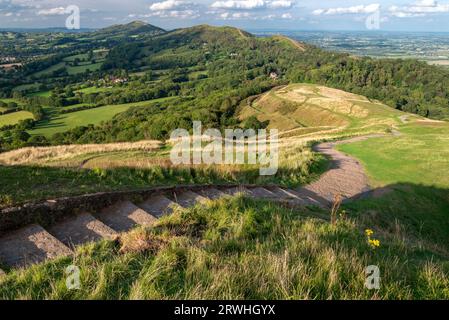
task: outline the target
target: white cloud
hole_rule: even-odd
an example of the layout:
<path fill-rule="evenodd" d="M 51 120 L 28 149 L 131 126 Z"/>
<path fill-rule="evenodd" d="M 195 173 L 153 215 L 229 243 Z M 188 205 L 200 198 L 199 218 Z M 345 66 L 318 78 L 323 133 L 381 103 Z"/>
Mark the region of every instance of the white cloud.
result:
<path fill-rule="evenodd" d="M 169 17 L 173 18 L 186 19 L 194 19 L 200 17 L 200 15 L 198 11 L 194 10 L 172 10 L 174 11 L 169 11 L 168 16 Z"/>
<path fill-rule="evenodd" d="M 449 11 L 449 4 L 440 4 L 435 0 L 418 0 L 418 1 L 410 5 L 400 7 L 398 6 L 391 6 L 388 11 L 389 11 L 391 15 L 399 18 L 420 17 L 425 16 L 429 14 L 448 13 Z"/>
<path fill-rule="evenodd" d="M 214 2 L 211 6 L 212 8 L 227 9 L 242 9 L 249 10 L 262 8 L 266 7 L 266 2 L 263 0 L 228 0 L 224 1 L 218 1 Z"/>
<path fill-rule="evenodd" d="M 174 0 L 168 0 L 161 2 L 157 2 L 151 5 L 150 6 L 150 10 L 153 11 L 163 11 L 177 9 L 185 7 L 190 5 L 190 3 L 184 1 Z"/>
<path fill-rule="evenodd" d="M 283 0 L 276 0 L 271 2 L 270 2 L 266 5 L 270 8 L 278 9 L 279 8 L 291 8 L 294 4 L 294 2 L 293 1 Z"/>
<path fill-rule="evenodd" d="M 37 15 L 50 16 L 58 15 L 62 15 L 66 14 L 66 8 L 64 7 L 55 7 L 57 8 L 43 9 L 38 11 L 37 14 Z"/>
<path fill-rule="evenodd" d="M 281 18 L 284 19 L 293 19 L 292 15 L 289 13 L 285 13 L 281 15 Z"/>
<path fill-rule="evenodd" d="M 235 20 L 248 19 L 252 19 L 253 17 L 251 13 L 247 12 L 225 12 L 221 14 L 220 15 L 219 17 L 224 20 Z"/>
<path fill-rule="evenodd" d="M 194 19 L 199 17 L 200 15 L 198 10 L 194 10 L 195 4 L 191 2 L 184 1 L 178 0 L 165 0 L 167 1 L 157 2 L 153 4 L 149 7 L 152 12 L 148 14 L 138 17 L 152 17 L 156 16 L 160 18 L 188 19 Z"/>
<path fill-rule="evenodd" d="M 272 1 L 260 0 L 225 0 L 223 1 L 216 1 L 212 3 L 211 7 L 216 9 L 239 10 L 251 10 L 268 8 L 273 9 L 285 9 L 292 8 L 296 2 L 289 0 L 276 0 Z"/>
<path fill-rule="evenodd" d="M 329 15 L 350 14 L 366 14 L 373 13 L 379 10 L 380 8 L 380 4 L 376 3 L 374 4 L 364 5 L 360 5 L 348 7 L 342 7 L 323 9 L 318 9 L 313 11 L 312 14 L 317 15 L 323 15 L 321 14 Z"/>
<path fill-rule="evenodd" d="M 415 2 L 415 5 L 418 6 L 425 6 L 423 7 L 435 6 L 437 5 L 437 1 L 435 0 L 419 0 Z"/>

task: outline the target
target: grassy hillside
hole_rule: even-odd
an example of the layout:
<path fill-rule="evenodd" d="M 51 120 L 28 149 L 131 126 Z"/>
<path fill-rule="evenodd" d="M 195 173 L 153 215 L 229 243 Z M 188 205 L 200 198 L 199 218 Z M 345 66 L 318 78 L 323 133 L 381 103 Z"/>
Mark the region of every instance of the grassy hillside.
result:
<path fill-rule="evenodd" d="M 430 245 L 416 243 L 407 238 L 398 238 L 398 234 L 385 234 L 375 225 L 363 225 L 351 219 L 342 219 L 335 225 L 314 216 L 314 212 L 287 209 L 265 202 L 238 197 L 231 200 L 217 201 L 185 211 L 180 211 L 159 221 L 153 228 L 137 230 L 120 238 L 117 242 L 107 241 L 78 248 L 74 258 L 65 258 L 19 271 L 14 271 L 0 279 L 0 299 L 251 299 L 449 299 L 449 289 L 447 255 L 442 254 Z M 369 290 L 365 288 L 365 267 L 373 264 L 379 266 L 381 273 L 381 290 Z M 66 277 L 64 270 L 70 263 L 79 266 L 81 273 L 81 288 L 77 290 L 68 290 L 65 285 Z M 380 240 L 380 246 L 376 248 L 369 246 L 364 228 L 376 228 L 374 236 Z"/>
<path fill-rule="evenodd" d="M 239 108 L 238 113 L 239 119 L 244 121 L 253 116 L 260 121 L 269 123 L 268 128 L 273 128 L 283 132 L 283 136 L 300 136 L 329 133 L 338 136 L 350 134 L 359 134 L 373 132 L 389 132 L 402 123 L 402 117 L 407 117 L 411 120 L 421 118 L 391 108 L 379 102 L 370 100 L 366 97 L 322 86 L 309 84 L 292 84 L 287 86 L 276 88 L 256 98 L 247 99 Z"/>
<path fill-rule="evenodd" d="M 419 121 L 411 124 L 403 125 L 398 136 L 393 136 L 383 139 L 359 142 L 340 146 L 339 149 L 358 158 L 365 166 L 369 175 L 371 176 L 373 185 L 381 187 L 389 184 L 404 183 L 412 183 L 441 188 L 449 188 L 449 181 L 448 176 L 442 173 L 447 171 L 449 167 L 449 147 L 448 143 L 449 135 L 449 123 L 445 122 L 423 121 Z"/>
<path fill-rule="evenodd" d="M 165 184 L 248 182 L 291 184 L 297 185 L 309 181 L 326 167 L 321 159 L 310 151 L 310 143 L 325 139 L 335 139 L 356 134 L 381 133 L 385 136 L 340 146 L 341 150 L 357 157 L 366 168 L 375 189 L 372 197 L 359 199 L 343 205 L 336 226 L 329 222 L 329 212 L 318 208 L 290 209 L 263 201 L 256 201 L 242 197 L 214 202 L 165 217 L 153 228 L 136 230 L 117 241 L 105 241 L 80 247 L 73 258 L 65 258 L 9 273 L 0 280 L 0 298 L 93 299 L 208 299 L 449 299 L 449 218 L 448 184 L 443 173 L 449 170 L 447 141 L 449 136 L 448 123 L 431 121 L 395 110 L 361 96 L 318 86 L 298 84 L 272 90 L 240 108 L 242 121 L 253 115 L 262 121 L 270 120 L 269 127 L 282 129 L 284 136 L 281 140 L 280 171 L 272 180 L 258 180 L 258 171 L 246 166 L 174 167 L 167 164 L 168 148 L 147 152 L 134 149 L 97 150 L 76 146 L 71 154 L 47 157 L 64 147 L 53 147 L 4 153 L 1 158 L 0 174 L 6 183 L 0 185 L 1 205 L 6 206 L 23 201 L 98 191 L 121 190 Z M 72 291 L 66 290 L 64 269 L 71 263 L 81 268 L 81 290 Z M 372 291 L 364 287 L 365 271 L 367 265 L 378 265 L 381 271 L 381 289 Z M 372 229 L 380 247 L 372 247 L 367 240 L 364 229 Z M 81 165 L 90 170 L 79 170 Z"/>

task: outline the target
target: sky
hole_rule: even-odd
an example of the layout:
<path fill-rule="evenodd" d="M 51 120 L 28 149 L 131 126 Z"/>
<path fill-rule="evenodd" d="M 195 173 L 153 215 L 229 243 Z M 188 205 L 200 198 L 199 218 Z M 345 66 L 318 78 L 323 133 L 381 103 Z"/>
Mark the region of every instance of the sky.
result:
<path fill-rule="evenodd" d="M 422 31 L 449 32 L 449 0 L 323 0 L 158 0 L 0 0 L 0 28 L 26 28 L 65 27 L 67 18 L 73 13 L 70 9 L 79 8 L 80 28 L 97 28 L 139 20 L 167 29 L 171 29 L 205 23 L 213 25 L 230 25 L 249 30 L 313 30 Z"/>

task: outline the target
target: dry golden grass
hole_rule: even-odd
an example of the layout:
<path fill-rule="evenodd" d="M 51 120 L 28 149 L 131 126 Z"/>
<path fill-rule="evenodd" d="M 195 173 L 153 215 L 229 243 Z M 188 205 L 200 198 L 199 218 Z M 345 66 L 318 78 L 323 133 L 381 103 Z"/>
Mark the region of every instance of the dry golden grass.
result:
<path fill-rule="evenodd" d="M 317 87 L 319 94 L 328 98 L 335 99 L 356 100 L 360 100 L 369 102 L 369 100 L 365 97 L 347 92 L 340 90 L 322 86 L 317 86 Z"/>
<path fill-rule="evenodd" d="M 148 151 L 156 150 L 161 147 L 162 143 L 156 140 L 146 140 L 148 141 L 130 142 L 121 143 L 99 144 L 71 145 L 44 147 L 27 147 L 0 154 L 0 164 L 9 165 L 34 164 L 49 161 L 62 160 L 75 157 L 80 155 L 94 153 L 103 153 L 119 151 L 131 151 L 135 150 Z"/>
<path fill-rule="evenodd" d="M 364 118 L 369 115 L 369 111 L 361 106 L 356 105 L 352 102 L 347 100 L 336 99 L 326 98 L 313 98 L 309 99 L 308 103 L 313 104 L 318 106 L 332 111 L 333 112 L 352 116 L 358 118 Z"/>

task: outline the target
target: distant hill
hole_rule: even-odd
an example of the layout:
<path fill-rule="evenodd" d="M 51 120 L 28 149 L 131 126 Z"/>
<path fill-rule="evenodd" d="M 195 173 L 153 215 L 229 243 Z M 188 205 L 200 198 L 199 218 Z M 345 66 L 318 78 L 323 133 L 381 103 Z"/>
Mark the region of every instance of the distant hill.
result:
<path fill-rule="evenodd" d="M 148 35 L 158 35 L 167 32 L 163 29 L 147 23 L 140 21 L 135 21 L 130 23 L 126 24 L 115 25 L 98 30 L 93 33 L 96 37 L 112 37 L 131 36 L 135 36 L 143 34 Z"/>

